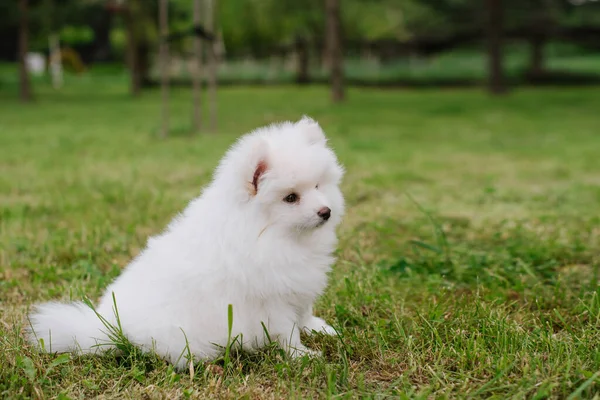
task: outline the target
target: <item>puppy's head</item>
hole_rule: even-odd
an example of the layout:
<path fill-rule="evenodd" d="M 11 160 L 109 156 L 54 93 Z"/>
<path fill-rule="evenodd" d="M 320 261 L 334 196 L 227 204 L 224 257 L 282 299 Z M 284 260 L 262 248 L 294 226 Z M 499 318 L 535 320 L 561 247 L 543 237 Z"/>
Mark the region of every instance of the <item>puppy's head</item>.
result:
<path fill-rule="evenodd" d="M 254 133 L 248 142 L 249 148 L 245 172 L 245 189 L 248 195 L 248 201 L 258 205 L 267 216 L 269 226 L 276 226 L 290 231 L 303 232 L 319 229 L 333 228 L 339 223 L 344 211 L 344 202 L 339 186 L 343 174 L 343 170 L 332 150 L 327 147 L 325 135 L 316 121 L 305 117 L 298 122 L 272 126 Z"/>

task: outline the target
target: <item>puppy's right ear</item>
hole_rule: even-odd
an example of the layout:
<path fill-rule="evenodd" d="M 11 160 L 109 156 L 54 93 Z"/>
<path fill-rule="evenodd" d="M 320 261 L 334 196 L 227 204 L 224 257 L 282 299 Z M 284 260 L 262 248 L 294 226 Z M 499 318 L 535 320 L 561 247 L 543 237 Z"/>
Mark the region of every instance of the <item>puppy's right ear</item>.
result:
<path fill-rule="evenodd" d="M 318 122 L 308 116 L 304 115 L 296 124 L 301 130 L 302 128 L 302 133 L 306 140 L 309 145 L 318 143 L 325 144 L 327 140 L 323 131 Z"/>
<path fill-rule="evenodd" d="M 260 139 L 255 143 L 250 155 L 250 162 L 248 166 L 250 169 L 248 176 L 247 187 L 248 191 L 251 196 L 255 196 L 258 192 L 259 185 L 264 175 L 269 169 L 268 158 L 268 144 L 264 139 Z"/>

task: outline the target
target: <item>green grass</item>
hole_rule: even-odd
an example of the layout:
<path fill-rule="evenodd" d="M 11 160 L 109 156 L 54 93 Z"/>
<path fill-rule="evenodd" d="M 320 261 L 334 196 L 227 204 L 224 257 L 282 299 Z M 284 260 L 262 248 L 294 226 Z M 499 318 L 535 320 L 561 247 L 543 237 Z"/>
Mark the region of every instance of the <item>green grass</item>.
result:
<path fill-rule="evenodd" d="M 219 92 L 219 133 L 189 137 L 190 92 L 174 90 L 171 103 L 173 133 L 167 140 L 158 139 L 160 93 L 147 91 L 140 99 L 130 100 L 122 81 L 86 76 L 68 79 L 66 88 L 58 94 L 41 84 L 36 87 L 38 101 L 31 105 L 19 105 L 9 89 L 0 93 L 0 398 L 313 398 L 317 397 L 474 398 L 600 398 L 600 289 L 598 283 L 600 244 L 600 97 L 597 89 L 519 90 L 496 100 L 477 90 L 445 91 L 394 91 L 350 90 L 346 104 L 333 106 L 324 87 L 228 88 Z M 347 215 L 340 229 L 339 259 L 316 312 L 341 331 L 340 338 L 318 337 L 305 339 L 310 346 L 323 351 L 323 359 L 288 361 L 274 347 L 256 356 L 229 354 L 227 363 L 199 364 L 190 372 L 178 373 L 157 358 L 131 350 L 124 356 L 74 358 L 69 356 L 36 354 L 23 340 L 26 310 L 35 302 L 88 296 L 94 300 L 135 254 L 206 184 L 225 149 L 243 132 L 273 121 L 298 118 L 306 113 L 320 120 L 347 171 L 343 187 L 348 203 Z"/>

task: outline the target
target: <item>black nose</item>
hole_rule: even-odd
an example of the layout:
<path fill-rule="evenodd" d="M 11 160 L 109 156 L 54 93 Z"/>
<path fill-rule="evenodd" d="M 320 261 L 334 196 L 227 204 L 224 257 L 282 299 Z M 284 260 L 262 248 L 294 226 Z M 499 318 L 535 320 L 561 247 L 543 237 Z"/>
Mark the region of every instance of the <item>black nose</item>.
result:
<path fill-rule="evenodd" d="M 327 220 L 330 218 L 331 214 L 331 209 L 328 207 L 323 207 L 317 212 L 318 216 L 325 220 Z"/>

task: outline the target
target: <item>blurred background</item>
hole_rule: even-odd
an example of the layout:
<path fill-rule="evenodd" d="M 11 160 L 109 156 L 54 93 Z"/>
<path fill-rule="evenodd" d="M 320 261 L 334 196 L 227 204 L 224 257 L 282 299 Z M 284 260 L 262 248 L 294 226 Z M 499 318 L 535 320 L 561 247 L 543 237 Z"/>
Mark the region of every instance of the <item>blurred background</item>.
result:
<path fill-rule="evenodd" d="M 133 96 L 161 81 L 161 54 L 165 56 L 165 72 L 172 85 L 191 86 L 195 75 L 206 82 L 213 79 L 221 85 L 298 83 L 303 84 L 334 82 L 340 100 L 345 85 L 393 88 L 486 86 L 491 93 L 503 93 L 510 87 L 522 85 L 583 85 L 600 82 L 600 2 L 592 0 L 228 0 L 44 0 L 11 0 L 0 3 L 0 90 L 12 92 L 26 102 L 36 96 L 32 86 L 49 82 L 59 89 L 65 76 L 108 76 L 128 84 Z M 166 42 L 168 49 L 161 53 L 161 42 Z"/>

